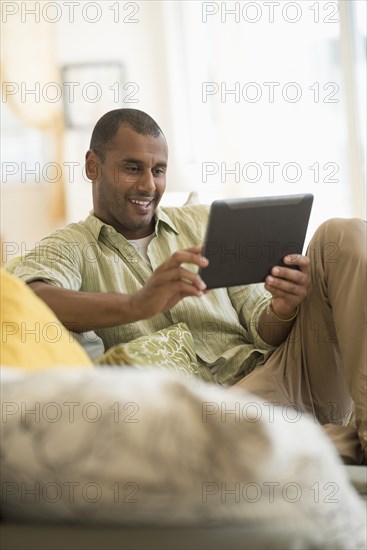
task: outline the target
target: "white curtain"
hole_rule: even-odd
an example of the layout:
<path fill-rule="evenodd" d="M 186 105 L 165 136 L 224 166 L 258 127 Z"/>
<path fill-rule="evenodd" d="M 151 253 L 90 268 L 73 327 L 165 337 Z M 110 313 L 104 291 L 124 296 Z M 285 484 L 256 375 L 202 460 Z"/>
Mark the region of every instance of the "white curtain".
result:
<path fill-rule="evenodd" d="M 356 101 L 356 60 L 352 42 L 354 28 L 349 18 L 355 2 L 332 2 L 312 2 L 292 3 L 300 8 L 300 14 L 291 8 L 284 12 L 282 1 L 272 17 L 264 3 L 244 2 L 164 2 L 167 55 L 170 78 L 171 115 L 175 132 L 170 146 L 179 152 L 175 168 L 184 174 L 184 188 L 199 190 L 199 197 L 231 197 L 312 192 L 315 196 L 310 233 L 325 219 L 337 216 L 366 216 L 361 133 L 357 123 L 360 105 Z M 359 59 L 365 69 L 365 57 Z"/>
<path fill-rule="evenodd" d="M 53 221 L 63 221 L 65 214 L 65 205 L 63 171 L 63 133 L 64 129 L 62 101 L 60 97 L 61 81 L 58 67 L 56 63 L 54 27 L 43 16 L 36 20 L 36 16 L 29 15 L 31 11 L 37 11 L 37 6 L 40 2 L 23 2 L 23 14 L 27 8 L 27 16 L 26 23 L 22 21 L 22 10 L 15 16 L 8 16 L 2 27 L 1 69 L 2 79 L 3 100 L 16 115 L 23 125 L 44 131 L 48 137 L 51 147 L 50 156 L 58 165 L 60 169 L 55 171 L 60 177 L 50 185 L 50 213 Z"/>

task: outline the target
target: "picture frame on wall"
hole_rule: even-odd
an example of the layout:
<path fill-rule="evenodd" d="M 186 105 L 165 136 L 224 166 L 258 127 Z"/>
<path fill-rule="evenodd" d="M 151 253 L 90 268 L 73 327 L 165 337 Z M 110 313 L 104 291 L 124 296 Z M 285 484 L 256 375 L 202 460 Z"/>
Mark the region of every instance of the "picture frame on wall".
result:
<path fill-rule="evenodd" d="M 127 83 L 125 67 L 123 63 L 117 61 L 93 62 L 73 63 L 62 66 L 61 70 L 65 124 L 66 128 L 75 129 L 88 129 L 94 126 L 95 122 L 107 111 L 123 107 L 127 103 L 126 98 L 133 104 L 139 101 L 134 99 L 134 83 Z"/>

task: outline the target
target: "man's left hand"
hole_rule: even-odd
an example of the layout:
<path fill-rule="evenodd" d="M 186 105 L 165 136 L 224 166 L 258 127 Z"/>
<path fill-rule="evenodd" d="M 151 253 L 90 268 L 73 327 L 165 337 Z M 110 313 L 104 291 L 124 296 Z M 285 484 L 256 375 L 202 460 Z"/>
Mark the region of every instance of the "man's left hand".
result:
<path fill-rule="evenodd" d="M 285 257 L 283 260 L 286 265 L 298 266 L 299 270 L 281 266 L 272 267 L 271 274 L 265 278 L 265 289 L 271 293 L 273 297 L 272 303 L 273 311 L 280 317 L 285 319 L 291 317 L 295 312 L 300 303 L 304 300 L 308 293 L 311 285 L 310 272 L 310 261 L 308 257 L 297 254 L 292 254 Z"/>

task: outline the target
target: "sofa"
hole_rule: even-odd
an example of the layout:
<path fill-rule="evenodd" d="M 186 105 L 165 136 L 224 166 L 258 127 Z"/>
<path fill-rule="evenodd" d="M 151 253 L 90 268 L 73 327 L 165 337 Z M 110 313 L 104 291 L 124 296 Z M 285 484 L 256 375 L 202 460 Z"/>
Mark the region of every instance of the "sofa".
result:
<path fill-rule="evenodd" d="M 200 381 L 185 368 L 174 369 L 138 360 L 136 364 L 96 366 L 43 302 L 23 283 L 2 271 L 1 276 L 2 335 L 1 376 L 2 417 L 1 422 L 1 547 L 8 550 L 55 549 L 152 549 L 321 548 L 346 549 L 366 547 L 366 467 L 344 467 L 331 443 L 311 417 L 305 415 L 291 423 L 276 406 L 269 417 L 269 408 L 248 392 L 220 387 Z M 179 352 L 184 365 L 190 361 L 190 355 Z"/>

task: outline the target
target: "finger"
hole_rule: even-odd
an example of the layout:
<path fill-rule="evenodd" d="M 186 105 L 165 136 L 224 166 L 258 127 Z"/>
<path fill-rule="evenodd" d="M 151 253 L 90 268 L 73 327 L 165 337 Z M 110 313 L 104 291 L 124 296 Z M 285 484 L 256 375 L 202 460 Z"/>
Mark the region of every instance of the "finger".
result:
<path fill-rule="evenodd" d="M 291 254 L 283 258 L 284 263 L 289 265 L 298 266 L 300 269 L 291 269 L 287 267 L 281 266 L 274 266 L 271 271 L 271 274 L 274 276 L 279 277 L 296 282 L 300 284 L 304 284 L 308 285 L 309 275 L 310 261 L 308 257 L 297 254 Z"/>
<path fill-rule="evenodd" d="M 180 266 L 180 267 L 167 272 L 171 279 L 171 280 L 175 280 L 182 281 L 190 283 L 200 290 L 206 290 L 206 285 L 199 275 L 188 270 Z"/>
<path fill-rule="evenodd" d="M 171 283 L 167 289 L 169 294 L 171 294 L 169 298 L 167 299 L 167 303 L 165 309 L 170 309 L 172 303 L 176 303 L 182 299 L 186 297 L 200 297 L 204 295 L 204 292 L 198 289 L 194 286 L 188 283 L 182 281 L 178 283 Z"/>
<path fill-rule="evenodd" d="M 185 251 L 197 253 L 202 253 L 203 247 L 204 246 L 200 244 L 192 247 L 187 248 L 182 250 Z"/>
<path fill-rule="evenodd" d="M 286 267 L 274 266 L 271 271 L 271 275 L 275 278 L 280 278 L 291 281 L 299 285 L 306 284 L 308 279 L 308 274 L 301 271 L 292 269 Z"/>
<path fill-rule="evenodd" d="M 200 255 L 200 250 L 196 252 L 189 249 L 185 250 L 178 251 L 171 255 L 171 257 L 161 266 L 164 266 L 164 269 L 170 269 L 173 267 L 179 267 L 182 263 L 195 264 L 201 267 L 206 267 L 208 264 L 208 260 Z"/>
<path fill-rule="evenodd" d="M 307 295 L 307 286 L 298 284 L 287 280 L 276 277 L 268 276 L 265 281 L 265 288 L 275 296 L 275 292 L 281 292 L 285 294 L 283 295 L 290 294 L 296 296 L 303 297 Z"/>
<path fill-rule="evenodd" d="M 310 259 L 306 256 L 304 256 L 300 254 L 289 254 L 283 258 L 283 262 L 288 265 L 295 265 L 299 267 L 300 267 L 301 271 L 307 270 L 309 267 L 310 263 Z"/>
<path fill-rule="evenodd" d="M 195 286 L 191 284 L 184 281 L 181 281 L 177 284 L 179 284 L 179 289 L 180 297 L 182 298 L 190 296 L 196 296 L 200 297 L 204 295 L 204 291 L 195 287 Z"/>
<path fill-rule="evenodd" d="M 293 306 L 295 307 L 301 302 L 303 298 L 301 296 L 288 293 L 278 289 L 270 289 L 270 286 L 269 288 L 265 288 L 272 294 L 272 299 L 282 300 L 289 306 Z"/>
<path fill-rule="evenodd" d="M 159 272 L 157 271 L 153 274 L 152 279 L 152 284 L 156 287 L 164 286 L 172 282 L 184 281 L 196 287 L 197 289 L 204 290 L 206 289 L 206 285 L 199 275 L 179 266 Z"/>

